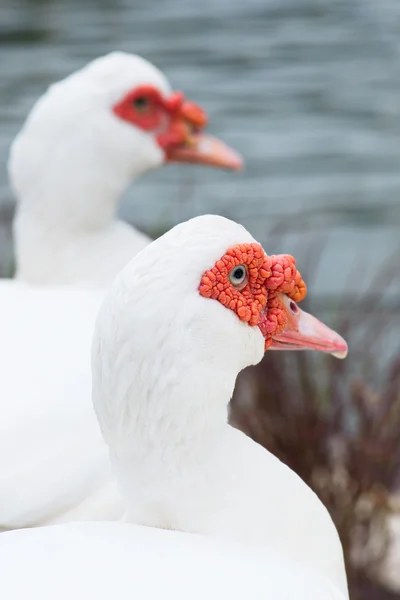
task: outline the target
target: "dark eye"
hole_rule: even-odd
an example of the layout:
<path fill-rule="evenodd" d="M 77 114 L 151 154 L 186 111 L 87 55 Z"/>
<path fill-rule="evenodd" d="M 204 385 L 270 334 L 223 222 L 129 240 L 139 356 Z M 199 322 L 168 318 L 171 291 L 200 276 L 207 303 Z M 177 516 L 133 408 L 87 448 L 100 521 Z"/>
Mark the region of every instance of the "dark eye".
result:
<path fill-rule="evenodd" d="M 142 112 L 146 111 L 149 107 L 150 103 L 148 97 L 144 96 L 139 96 L 135 98 L 134 98 L 132 102 L 132 103 L 134 107 L 137 111 Z"/>
<path fill-rule="evenodd" d="M 232 284 L 236 287 L 240 287 L 244 285 L 243 284 L 247 283 L 247 269 L 245 265 L 239 265 L 235 267 L 234 267 L 229 274 L 229 279 Z"/>

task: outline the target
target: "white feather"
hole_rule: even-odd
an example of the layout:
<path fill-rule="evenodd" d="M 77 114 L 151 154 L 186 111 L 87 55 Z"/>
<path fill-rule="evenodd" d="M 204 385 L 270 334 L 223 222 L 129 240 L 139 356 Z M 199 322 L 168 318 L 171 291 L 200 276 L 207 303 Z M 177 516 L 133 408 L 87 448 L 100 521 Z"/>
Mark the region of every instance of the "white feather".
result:
<path fill-rule="evenodd" d="M 112 111 L 112 106 L 129 91 L 140 85 L 151 84 L 164 96 L 170 94 L 170 86 L 162 73 L 154 66 L 140 57 L 120 52 L 114 52 L 94 61 L 51 87 L 35 104 L 22 129 L 12 144 L 8 167 L 11 183 L 17 198 L 17 213 L 14 225 L 18 279 L 35 284 L 71 284 L 89 286 L 104 286 L 110 283 L 119 270 L 150 240 L 135 229 L 116 219 L 115 215 L 120 196 L 134 178 L 148 170 L 163 165 L 165 157 L 152 132 L 146 132 L 116 117 Z"/>
<path fill-rule="evenodd" d="M 160 600 L 206 600 L 241 600 L 249 598 L 256 600 L 343 600 L 347 597 L 339 591 L 317 571 L 287 561 L 271 549 L 259 551 L 238 544 L 226 543 L 205 537 L 118 523 L 81 523 L 5 533 L 1 536 L 0 552 L 2 600 L 55 600 L 85 600 L 89 599 L 104 600 Z"/>
<path fill-rule="evenodd" d="M 90 348 L 95 317 L 103 296 L 103 292 L 36 288 L 13 282 L 2 281 L 0 285 L 0 363 L 1 367 L 0 390 L 0 529 L 29 526 L 73 515 L 76 507 L 80 507 L 82 516 L 96 518 L 98 506 L 102 516 L 119 516 L 113 508 L 109 514 L 107 507 L 108 498 L 113 496 L 107 448 L 103 442 L 91 403 Z M 87 515 L 85 507 L 91 498 L 93 501 Z"/>
<path fill-rule="evenodd" d="M 250 327 L 217 301 L 200 296 L 198 289 L 202 274 L 211 267 L 234 245 L 255 241 L 242 226 L 221 217 L 204 215 L 177 226 L 147 247 L 133 259 L 117 277 L 106 296 L 97 320 L 92 351 L 93 401 L 103 435 L 110 449 L 111 458 L 127 507 L 126 519 L 140 524 L 201 534 L 260 545 L 269 545 L 289 560 L 317 570 L 328 578 L 346 595 L 347 587 L 342 548 L 336 529 L 327 510 L 308 486 L 292 471 L 267 451 L 227 423 L 227 409 L 239 370 L 260 361 L 264 353 L 264 339 L 258 327 Z"/>
<path fill-rule="evenodd" d="M 346 600 L 348 596 L 342 549 L 336 529 L 325 507 L 307 485 L 269 452 L 227 424 L 227 408 L 239 370 L 262 359 L 265 341 L 258 328 L 249 326 L 217 301 L 199 296 L 198 287 L 203 271 L 212 267 L 231 245 L 255 241 L 244 228 L 222 217 L 203 216 L 181 224 L 145 248 L 119 274 L 103 302 L 95 327 L 92 352 L 93 400 L 101 430 L 109 450 L 126 509 L 125 519 L 157 529 L 133 527 L 129 524 L 83 524 L 1 534 L 0 561 L 7 576 L 1 582 L 10 600 L 22 597 L 121 597 L 131 593 L 147 599 L 163 593 L 175 598 L 200 597 L 248 597 L 249 580 L 254 597 L 277 598 L 328 598 Z M 31 303 L 22 285 L 20 300 L 14 290 L 10 302 L 21 311 L 20 331 L 24 331 L 23 313 L 30 307 L 37 315 L 37 327 L 25 349 L 17 340 L 11 351 L 32 362 L 15 397 L 17 412 L 28 410 L 29 430 L 18 431 L 14 441 L 17 450 L 28 439 L 33 458 L 23 473 L 32 496 L 27 499 L 12 489 L 14 470 L 11 440 L 7 435 L 13 418 L 3 425 L 7 447 L 0 451 L 11 476 L 4 478 L 5 513 L 12 527 L 30 518 L 50 517 L 53 521 L 69 508 L 66 518 L 86 518 L 85 511 L 107 520 L 109 511 L 120 512 L 122 504 L 109 473 L 106 450 L 95 420 L 90 417 L 88 398 L 78 394 L 87 387 L 87 343 L 93 332 L 93 316 L 103 299 L 100 292 L 55 291 L 51 294 L 30 290 Z M 36 391 L 38 374 L 50 376 L 44 406 Z M 46 356 L 34 355 L 39 338 L 56 356 L 46 364 Z M 74 328 L 79 328 L 83 345 L 77 352 Z M 4 321 L 6 335 L 11 341 L 15 330 Z M 50 418 L 48 430 L 42 430 L 44 414 Z M 42 413 L 36 422 L 36 402 Z M 11 383 L 18 374 L 10 371 Z M 187 532 L 180 535 L 165 529 Z"/>

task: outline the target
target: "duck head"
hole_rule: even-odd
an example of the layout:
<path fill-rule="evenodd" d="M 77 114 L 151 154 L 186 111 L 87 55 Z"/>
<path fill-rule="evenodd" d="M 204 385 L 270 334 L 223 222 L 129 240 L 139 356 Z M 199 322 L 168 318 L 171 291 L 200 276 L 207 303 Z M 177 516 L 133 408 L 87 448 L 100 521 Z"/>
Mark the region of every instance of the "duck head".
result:
<path fill-rule="evenodd" d="M 119 197 L 134 177 L 170 162 L 194 163 L 236 170 L 241 169 L 242 161 L 239 155 L 222 142 L 204 133 L 208 120 L 205 110 L 188 100 L 183 93 L 172 91 L 169 83 L 161 71 L 141 57 L 121 52 L 114 52 L 96 60 L 50 87 L 34 106 L 12 146 L 8 165 L 11 182 L 20 204 L 26 205 L 31 215 L 40 217 L 46 225 L 56 226 L 60 223 L 67 227 L 94 229 L 108 223 L 114 214 Z"/>
<path fill-rule="evenodd" d="M 93 345 L 93 396 L 95 408 L 106 440 L 114 447 L 123 439 L 144 430 L 162 436 L 157 428 L 179 432 L 197 431 L 198 423 L 226 422 L 226 408 L 230 400 L 238 373 L 247 366 L 257 364 L 269 349 L 313 349 L 343 357 L 347 354 L 347 345 L 343 338 L 314 317 L 303 312 L 297 304 L 306 295 L 306 287 L 292 257 L 287 255 L 269 256 L 243 227 L 223 217 L 207 215 L 180 224 L 145 248 L 119 275 L 109 291 L 98 317 Z"/>

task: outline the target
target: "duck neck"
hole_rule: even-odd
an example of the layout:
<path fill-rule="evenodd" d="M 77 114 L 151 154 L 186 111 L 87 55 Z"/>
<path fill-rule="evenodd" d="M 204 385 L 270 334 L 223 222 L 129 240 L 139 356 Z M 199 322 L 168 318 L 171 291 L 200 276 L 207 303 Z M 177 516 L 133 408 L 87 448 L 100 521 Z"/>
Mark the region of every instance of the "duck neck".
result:
<path fill-rule="evenodd" d="M 32 284 L 54 283 L 69 284 L 89 282 L 103 284 L 108 283 L 129 259 L 136 248 L 130 248 L 135 239 L 135 230 L 117 221 L 116 212 L 119 198 L 129 183 L 129 178 L 120 174 L 102 171 L 101 176 L 98 171 L 88 169 L 70 177 L 68 172 L 56 177 L 50 172 L 32 189 L 19 199 L 14 228 L 17 269 L 17 278 Z M 142 235 L 136 232 L 139 239 Z"/>
<path fill-rule="evenodd" d="M 227 406 L 233 390 L 233 385 L 215 385 L 205 372 L 190 376 L 190 386 L 184 375 L 179 384 L 172 387 L 167 379 L 164 385 L 155 387 L 150 394 L 133 393 L 129 401 L 129 416 L 130 424 L 119 439 L 119 443 L 111 446 L 110 458 L 126 508 L 125 520 L 161 527 L 173 526 L 176 502 L 184 481 L 189 479 L 196 487 L 213 468 L 214 461 L 218 459 L 224 443 L 227 427 Z"/>
<path fill-rule="evenodd" d="M 135 480 L 139 473 L 141 480 L 152 477 L 155 471 L 167 468 L 169 472 L 183 471 L 192 464 L 198 464 L 202 457 L 208 455 L 211 447 L 221 442 L 222 432 L 226 429 L 228 405 L 233 392 L 237 373 L 225 372 L 213 365 L 192 361 L 186 353 L 179 356 L 158 356 L 144 369 L 138 363 L 131 365 L 130 378 L 135 384 L 127 387 L 120 373 L 115 373 L 114 384 L 110 382 L 110 394 L 102 397 L 99 403 L 96 399 L 96 385 L 94 385 L 94 403 L 104 437 L 109 446 L 112 460 L 120 477 Z M 137 375 L 132 377 L 132 370 Z"/>

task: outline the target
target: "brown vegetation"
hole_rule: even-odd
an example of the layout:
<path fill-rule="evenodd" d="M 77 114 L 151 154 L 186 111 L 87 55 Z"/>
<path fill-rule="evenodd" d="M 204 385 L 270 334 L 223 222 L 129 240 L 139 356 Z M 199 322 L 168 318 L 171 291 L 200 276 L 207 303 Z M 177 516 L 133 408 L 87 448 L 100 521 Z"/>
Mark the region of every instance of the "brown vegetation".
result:
<path fill-rule="evenodd" d="M 231 422 L 272 452 L 299 474 L 317 494 L 328 509 L 338 529 L 343 545 L 352 600 L 400 598 L 400 594 L 390 592 L 377 582 L 376 576 L 388 551 L 387 517 L 393 509 L 393 492 L 399 488 L 400 458 L 400 351 L 394 327 L 399 327 L 399 306 L 389 305 L 383 294 L 373 294 L 373 290 L 388 289 L 395 274 L 391 271 L 380 273 L 367 297 L 351 306 L 348 298 L 335 312 L 346 317 L 334 327 L 349 341 L 349 357 L 344 361 L 310 352 L 267 352 L 261 364 L 245 371 L 240 375 L 231 407 Z M 317 306 L 312 312 L 321 317 Z"/>

